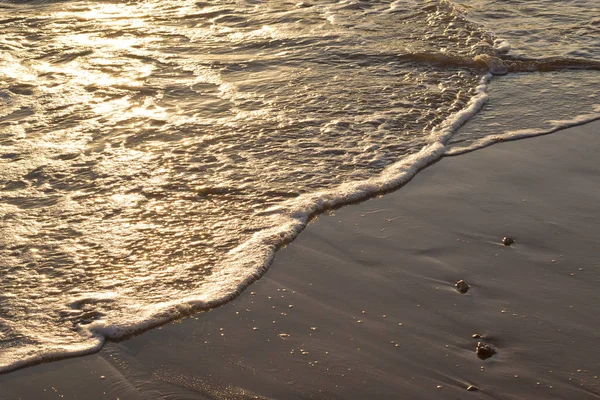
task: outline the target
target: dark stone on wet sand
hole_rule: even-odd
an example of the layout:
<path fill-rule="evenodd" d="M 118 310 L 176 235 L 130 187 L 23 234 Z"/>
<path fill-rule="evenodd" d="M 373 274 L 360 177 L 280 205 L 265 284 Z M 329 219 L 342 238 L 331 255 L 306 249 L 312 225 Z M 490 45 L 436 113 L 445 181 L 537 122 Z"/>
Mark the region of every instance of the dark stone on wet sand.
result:
<path fill-rule="evenodd" d="M 510 246 L 516 241 L 513 238 L 509 237 L 504 237 L 502 241 L 503 245 L 506 246 Z"/>
<path fill-rule="evenodd" d="M 473 334 L 472 337 L 472 338 L 477 339 L 481 338 L 481 335 L 476 333 L 477 334 Z"/>
<path fill-rule="evenodd" d="M 479 358 L 483 360 L 487 359 L 491 357 L 497 353 L 497 351 L 495 347 L 489 344 L 482 342 L 478 342 L 477 346 L 476 353 Z"/>
<path fill-rule="evenodd" d="M 479 388 L 477 386 L 471 385 L 467 387 L 467 391 L 479 391 Z"/>
<path fill-rule="evenodd" d="M 466 294 L 470 287 L 468 283 L 463 280 L 460 280 L 455 284 L 456 290 L 462 294 Z"/>

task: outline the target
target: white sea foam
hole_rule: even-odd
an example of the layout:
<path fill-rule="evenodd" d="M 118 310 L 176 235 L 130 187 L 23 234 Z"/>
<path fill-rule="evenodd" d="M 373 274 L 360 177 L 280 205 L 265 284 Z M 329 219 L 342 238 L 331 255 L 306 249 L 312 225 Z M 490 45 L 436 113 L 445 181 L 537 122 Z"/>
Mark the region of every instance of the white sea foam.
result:
<path fill-rule="evenodd" d="M 502 54 L 506 54 L 510 52 L 511 46 L 509 41 L 504 39 L 496 39 L 494 42 L 494 48 L 497 54 L 502 55 Z"/>

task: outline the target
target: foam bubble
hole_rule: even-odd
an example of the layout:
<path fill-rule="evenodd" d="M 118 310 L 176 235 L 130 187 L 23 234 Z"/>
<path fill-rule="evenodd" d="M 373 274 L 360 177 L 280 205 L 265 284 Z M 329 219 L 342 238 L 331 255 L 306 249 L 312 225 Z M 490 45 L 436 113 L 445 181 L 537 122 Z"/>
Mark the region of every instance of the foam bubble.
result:
<path fill-rule="evenodd" d="M 501 55 L 507 54 L 510 52 L 511 46 L 509 41 L 504 39 L 496 39 L 494 42 L 494 47 L 496 54 Z"/>

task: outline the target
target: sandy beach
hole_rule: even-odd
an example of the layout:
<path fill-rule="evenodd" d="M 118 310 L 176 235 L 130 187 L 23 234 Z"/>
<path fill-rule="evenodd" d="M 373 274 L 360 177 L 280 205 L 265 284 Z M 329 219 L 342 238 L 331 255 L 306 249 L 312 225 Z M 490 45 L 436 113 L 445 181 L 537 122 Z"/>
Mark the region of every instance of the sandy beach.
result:
<path fill-rule="evenodd" d="M 500 144 L 462 156 L 446 158 L 418 174 L 411 182 L 396 192 L 317 217 L 293 244 L 279 251 L 269 272 L 231 303 L 118 343 L 109 343 L 97 354 L 34 366 L 0 376 L 0 399 L 254 399 L 600 399 L 600 318 L 600 213 L 600 173 L 597 156 L 600 152 L 600 121 L 538 138 Z M 475 353 L 478 341 L 492 345 L 498 352 L 484 361 Z M 460 295 L 453 285 L 461 279 L 470 284 L 468 292 Z M 515 239 L 512 247 L 501 244 L 505 235 Z"/>

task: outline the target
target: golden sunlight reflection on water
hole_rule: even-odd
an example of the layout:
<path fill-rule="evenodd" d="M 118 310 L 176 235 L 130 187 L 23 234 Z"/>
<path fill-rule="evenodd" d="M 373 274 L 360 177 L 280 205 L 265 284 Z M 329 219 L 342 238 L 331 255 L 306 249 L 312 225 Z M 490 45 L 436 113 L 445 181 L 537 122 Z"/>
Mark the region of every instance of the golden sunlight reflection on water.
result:
<path fill-rule="evenodd" d="M 1 298 L 13 315 L 4 321 L 0 310 L 0 332 L 10 332 L 7 341 L 0 341 L 0 353 L 17 359 L 58 349 L 92 349 L 105 328 L 133 329 L 151 321 L 168 319 L 189 305 L 226 298 L 255 273 L 298 221 L 288 215 L 300 216 L 314 207 L 293 203 L 308 198 L 318 204 L 318 195 L 351 181 L 369 182 L 392 164 L 432 143 L 429 133 L 449 116 L 465 108 L 480 83 L 482 71 L 451 60 L 469 60 L 478 52 L 493 51 L 491 34 L 457 14 L 445 1 L 432 8 L 415 1 L 414 11 L 401 17 L 386 1 L 360 2 L 360 7 L 346 7 L 350 3 L 325 0 L 304 7 L 288 1 L 155 1 L 107 2 L 62 0 L 30 4 L 26 1 L 0 5 L 3 26 L 0 41 L 0 264 L 9 266 L 0 276 Z M 427 62 L 440 51 L 456 56 L 445 62 Z M 347 188 L 332 197 L 351 195 L 355 192 Z M 0 370 L 7 364 L 0 356 Z"/>

